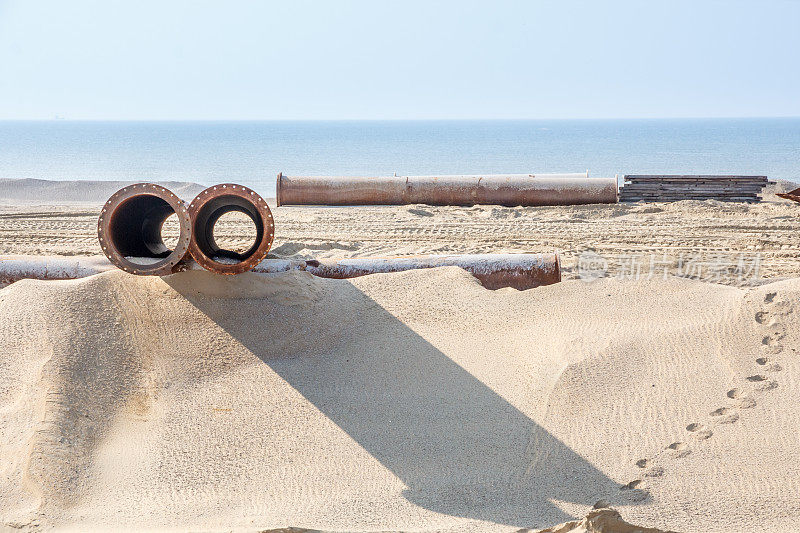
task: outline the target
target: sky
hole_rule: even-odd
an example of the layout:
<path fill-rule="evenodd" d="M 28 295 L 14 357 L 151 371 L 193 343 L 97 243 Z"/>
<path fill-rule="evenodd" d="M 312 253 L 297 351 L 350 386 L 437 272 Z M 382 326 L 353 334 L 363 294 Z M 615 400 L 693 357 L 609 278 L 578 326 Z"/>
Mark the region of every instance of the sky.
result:
<path fill-rule="evenodd" d="M 498 119 L 570 118 L 751 117 L 800 116 L 800 0 L 482 1 L 283 0 L 279 1 L 81 0 L 0 0 L 0 119 L 157 120 Z"/>

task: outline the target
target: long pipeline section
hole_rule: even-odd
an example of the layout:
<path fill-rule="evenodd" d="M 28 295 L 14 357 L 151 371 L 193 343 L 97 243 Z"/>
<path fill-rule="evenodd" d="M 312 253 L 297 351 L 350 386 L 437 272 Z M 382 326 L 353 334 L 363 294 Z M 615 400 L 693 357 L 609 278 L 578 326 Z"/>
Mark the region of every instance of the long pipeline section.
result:
<path fill-rule="evenodd" d="M 399 272 L 410 270 L 453 266 L 462 268 L 478 279 L 484 287 L 491 290 L 508 287 L 522 290 L 561 282 L 560 262 L 557 253 L 542 254 L 494 254 L 432 255 L 403 257 L 324 259 L 318 260 L 284 259 L 265 259 L 253 268 L 253 272 L 261 274 L 275 274 L 291 271 L 304 271 L 319 277 L 339 279 L 347 279 L 372 274 Z M 0 288 L 21 279 L 76 279 L 104 272 L 115 267 L 103 257 L 78 258 L 31 256 L 5 256 L 0 259 Z M 190 261 L 183 261 L 179 266 L 178 271 L 201 269 L 199 265 Z"/>
<path fill-rule="evenodd" d="M 277 205 L 326 205 L 331 206 L 423 204 L 445 206 L 499 205 L 506 206 L 541 206 L 616 203 L 618 199 L 617 178 L 589 178 L 587 174 L 538 174 L 423 176 L 388 176 L 366 177 L 324 176 L 287 176 L 280 173 L 277 178 L 276 193 Z"/>

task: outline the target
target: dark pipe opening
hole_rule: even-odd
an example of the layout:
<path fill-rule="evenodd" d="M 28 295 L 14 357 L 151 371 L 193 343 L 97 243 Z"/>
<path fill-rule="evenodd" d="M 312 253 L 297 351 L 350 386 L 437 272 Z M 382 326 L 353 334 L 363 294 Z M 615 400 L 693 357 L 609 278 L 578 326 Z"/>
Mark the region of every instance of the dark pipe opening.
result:
<path fill-rule="evenodd" d="M 172 249 L 166 246 L 162 237 L 162 227 L 167 218 L 176 213 L 167 201 L 154 195 L 142 194 L 131 198 L 117 206 L 109 225 L 109 235 L 113 245 L 121 255 L 127 258 L 141 258 L 164 259 L 172 253 Z"/>
<path fill-rule="evenodd" d="M 231 195 L 223 195 L 208 201 L 198 212 L 194 222 L 194 233 L 197 246 L 204 255 L 217 262 L 227 259 L 239 262 L 246 260 L 256 252 L 264 236 L 264 226 L 258 211 L 254 204 L 248 200 L 239 196 Z M 256 234 L 254 241 L 250 248 L 242 253 L 220 247 L 215 239 L 214 232 L 216 222 L 224 215 L 231 212 L 241 212 L 250 218 L 255 226 Z"/>

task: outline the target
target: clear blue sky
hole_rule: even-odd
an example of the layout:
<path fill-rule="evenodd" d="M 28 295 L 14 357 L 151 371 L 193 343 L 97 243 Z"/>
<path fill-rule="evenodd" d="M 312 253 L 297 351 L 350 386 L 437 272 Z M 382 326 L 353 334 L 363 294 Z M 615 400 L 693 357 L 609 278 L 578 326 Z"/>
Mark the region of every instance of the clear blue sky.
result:
<path fill-rule="evenodd" d="M 692 0 L 590 1 L 345 1 L 310 1 L 0 0 L 0 119 L 50 119 L 57 115 L 72 119 L 392 119 L 800 116 L 800 0 L 717 1 Z"/>

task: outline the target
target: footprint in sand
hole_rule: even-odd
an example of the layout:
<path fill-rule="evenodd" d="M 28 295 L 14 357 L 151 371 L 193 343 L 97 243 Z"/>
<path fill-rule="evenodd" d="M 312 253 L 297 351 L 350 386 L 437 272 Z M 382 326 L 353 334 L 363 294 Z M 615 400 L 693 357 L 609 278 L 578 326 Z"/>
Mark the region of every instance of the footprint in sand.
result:
<path fill-rule="evenodd" d="M 783 351 L 783 347 L 781 344 L 775 343 L 771 343 L 773 344 L 763 345 L 761 347 L 766 353 L 775 354 L 779 354 Z"/>
<path fill-rule="evenodd" d="M 754 388 L 759 391 L 770 391 L 776 389 L 778 386 L 778 382 L 774 380 L 767 380 L 757 384 Z"/>
<path fill-rule="evenodd" d="M 718 424 L 730 424 L 734 423 L 739 420 L 739 413 L 734 413 L 728 415 L 722 416 L 714 421 Z"/>
<path fill-rule="evenodd" d="M 678 441 L 679 442 L 674 442 L 666 447 L 665 449 L 671 451 L 674 458 L 680 458 L 685 457 L 691 453 L 691 451 L 686 443 Z"/>
<path fill-rule="evenodd" d="M 736 410 L 728 407 L 720 407 L 710 413 L 710 416 L 715 417 L 714 422 L 717 424 L 728 424 L 736 422 L 739 418 L 739 414 L 734 411 Z"/>
<path fill-rule="evenodd" d="M 636 489 L 642 482 L 643 481 L 639 479 L 635 479 L 635 480 L 629 482 L 629 483 L 625 484 L 620 487 L 620 490 L 629 490 Z"/>
<path fill-rule="evenodd" d="M 763 366 L 766 371 L 773 372 L 777 372 L 782 370 L 782 367 L 777 363 L 771 362 L 770 358 L 764 357 L 759 357 L 754 361 L 759 365 Z"/>
<path fill-rule="evenodd" d="M 768 353 L 777 354 L 783 352 L 783 345 L 778 341 L 786 335 L 782 333 L 775 332 L 774 334 L 763 336 L 761 343 L 761 349 Z"/>
<path fill-rule="evenodd" d="M 637 487 L 640 487 L 642 483 L 642 480 L 636 479 L 620 487 L 620 490 L 625 492 L 627 498 L 631 501 L 640 502 L 646 500 L 649 495 L 648 491 Z"/>
<path fill-rule="evenodd" d="M 659 477 L 663 475 L 665 470 L 661 467 L 652 467 L 647 470 L 644 475 L 647 477 Z"/>
<path fill-rule="evenodd" d="M 770 379 L 766 376 L 758 374 L 760 375 L 752 375 L 747 377 L 746 380 L 754 384 L 754 389 L 761 391 L 766 391 L 771 390 L 777 388 L 778 384 L 776 381 Z"/>
<path fill-rule="evenodd" d="M 636 502 L 640 502 L 644 501 L 649 497 L 649 493 L 647 490 L 639 489 L 633 489 L 627 493 L 627 498 L 631 501 Z"/>
<path fill-rule="evenodd" d="M 754 399 L 750 396 L 744 393 L 738 388 L 734 388 L 727 392 L 727 397 L 734 400 L 737 400 L 737 407 L 745 409 L 755 407 L 756 403 Z"/>
<path fill-rule="evenodd" d="M 693 423 L 686 426 L 686 430 L 693 433 L 694 437 L 698 439 L 702 440 L 710 438 L 713 434 L 711 430 L 706 425 L 699 423 Z"/>
<path fill-rule="evenodd" d="M 755 321 L 760 324 L 762 324 L 766 323 L 769 318 L 769 312 L 765 311 L 760 311 L 755 314 Z"/>
<path fill-rule="evenodd" d="M 710 413 L 710 416 L 720 416 L 728 414 L 735 411 L 734 410 L 734 409 L 726 407 L 720 407 Z"/>
<path fill-rule="evenodd" d="M 748 396 L 744 396 L 738 400 L 738 407 L 744 409 L 752 408 L 756 406 L 756 402 L 753 398 Z"/>
<path fill-rule="evenodd" d="M 769 334 L 762 337 L 761 345 L 768 347 L 772 347 L 778 345 L 779 341 L 785 337 L 785 333 L 781 331 L 774 330 Z"/>
<path fill-rule="evenodd" d="M 608 501 L 604 499 L 600 499 L 593 505 L 593 509 L 600 509 L 609 508 L 612 506 L 611 505 Z"/>
<path fill-rule="evenodd" d="M 773 330 L 770 334 L 763 337 L 762 340 L 762 344 L 767 345 L 773 345 L 777 343 L 777 342 L 785 337 L 785 332 L 776 330 Z"/>
<path fill-rule="evenodd" d="M 792 312 L 792 306 L 791 302 L 785 299 L 776 298 L 778 293 L 768 293 L 765 297 L 764 302 L 769 305 L 770 312 L 764 311 L 764 313 L 771 315 L 778 315 L 783 316 Z"/>
<path fill-rule="evenodd" d="M 644 458 L 637 460 L 635 463 L 636 466 L 640 468 L 644 468 L 648 466 L 649 462 L 649 460 L 645 458 Z"/>

